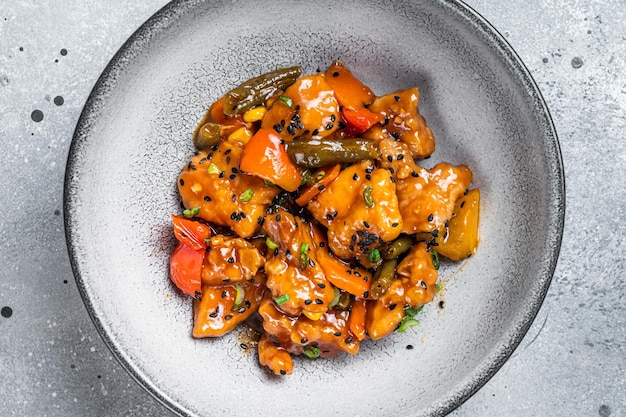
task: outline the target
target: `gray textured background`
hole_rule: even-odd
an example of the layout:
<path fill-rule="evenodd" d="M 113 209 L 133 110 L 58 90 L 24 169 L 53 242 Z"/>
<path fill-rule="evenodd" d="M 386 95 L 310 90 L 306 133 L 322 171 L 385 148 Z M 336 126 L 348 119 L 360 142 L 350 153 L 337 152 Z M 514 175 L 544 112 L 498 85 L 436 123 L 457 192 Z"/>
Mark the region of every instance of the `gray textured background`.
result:
<path fill-rule="evenodd" d="M 165 4 L 166 0 L 125 1 L 121 0 L 0 0 L 0 327 L 0 416 L 172 416 L 145 392 L 121 368 L 100 339 L 82 303 L 69 264 L 63 229 L 62 204 L 64 169 L 73 131 L 81 110 L 94 83 L 117 49 L 144 21 Z M 626 324 L 625 285 L 626 188 L 622 179 L 626 166 L 626 23 L 626 1 L 474 0 L 466 2 L 498 28 L 525 62 L 548 102 L 560 138 L 566 174 L 567 211 L 563 245 L 554 280 L 539 315 L 519 349 L 489 383 L 451 415 L 456 416 L 626 416 Z M 36 109 L 44 115 L 40 121 L 33 115 Z"/>

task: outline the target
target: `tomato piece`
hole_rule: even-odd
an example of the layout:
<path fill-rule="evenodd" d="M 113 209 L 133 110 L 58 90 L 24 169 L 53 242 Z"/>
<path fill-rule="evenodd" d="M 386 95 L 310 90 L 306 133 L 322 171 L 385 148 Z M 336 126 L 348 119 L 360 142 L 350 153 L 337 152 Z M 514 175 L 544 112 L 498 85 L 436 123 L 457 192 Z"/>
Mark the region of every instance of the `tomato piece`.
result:
<path fill-rule="evenodd" d="M 208 243 L 207 239 L 211 237 L 211 229 L 203 223 L 185 218 L 184 216 L 172 215 L 172 219 L 174 226 L 174 234 L 178 241 L 188 246 L 194 250 L 201 250 L 206 249 Z"/>
<path fill-rule="evenodd" d="M 294 191 L 301 185 L 302 179 L 299 168 L 292 162 L 283 145 L 281 136 L 274 129 L 259 129 L 246 145 L 242 153 L 240 164 L 240 169 L 249 174 L 254 175 L 271 182 L 279 186 L 288 191 Z"/>
<path fill-rule="evenodd" d="M 300 196 L 296 199 L 296 203 L 301 206 L 305 205 L 316 196 L 334 180 L 338 177 L 341 171 L 341 164 L 337 164 L 332 166 L 321 168 L 311 175 L 309 183 L 301 191 Z"/>
<path fill-rule="evenodd" d="M 358 136 L 376 124 L 381 123 L 386 119 L 382 114 L 372 112 L 363 106 L 361 108 L 353 109 L 344 108 L 342 112 L 342 117 L 347 127 L 345 129 L 347 137 L 354 137 Z"/>
<path fill-rule="evenodd" d="M 195 298 L 199 298 L 201 293 L 201 272 L 205 250 L 195 250 L 183 243 L 179 243 L 172 254 L 170 261 L 170 277 L 172 281 L 182 292 Z"/>

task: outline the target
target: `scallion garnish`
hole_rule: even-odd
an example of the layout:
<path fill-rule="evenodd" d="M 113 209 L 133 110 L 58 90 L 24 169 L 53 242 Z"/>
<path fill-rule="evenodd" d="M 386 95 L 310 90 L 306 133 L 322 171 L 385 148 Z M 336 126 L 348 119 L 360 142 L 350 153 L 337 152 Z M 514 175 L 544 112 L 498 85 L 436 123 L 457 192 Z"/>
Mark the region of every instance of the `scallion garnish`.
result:
<path fill-rule="evenodd" d="M 280 305 L 286 303 L 288 300 L 289 302 L 289 296 L 288 294 L 284 294 L 282 295 L 274 298 L 274 302 L 278 305 Z"/>
<path fill-rule="evenodd" d="M 233 312 L 238 310 L 242 307 L 245 300 L 245 291 L 243 287 L 238 283 L 237 282 L 234 286 L 236 292 L 234 305 L 231 307 L 231 311 L 233 311 Z"/>
<path fill-rule="evenodd" d="M 288 97 L 283 95 L 278 99 L 281 101 L 291 108 L 293 107 L 293 100 Z"/>
<path fill-rule="evenodd" d="M 278 244 L 276 243 L 268 236 L 266 239 L 266 245 L 270 250 L 274 250 L 278 248 Z"/>
<path fill-rule="evenodd" d="M 421 323 L 417 320 L 409 316 L 405 316 L 402 320 L 397 330 L 400 333 L 405 333 L 408 328 L 416 326 L 420 324 Z"/>
<path fill-rule="evenodd" d="M 300 270 L 304 271 L 307 267 L 309 261 L 307 253 L 309 246 L 308 242 L 304 242 L 300 245 L 299 252 L 299 257 L 298 259 Z"/>
<path fill-rule="evenodd" d="M 220 174 L 221 172 L 221 170 L 213 163 L 211 163 L 208 168 L 207 171 L 209 174 Z"/>
<path fill-rule="evenodd" d="M 312 345 L 308 345 L 303 348 L 303 352 L 307 357 L 312 359 L 316 358 L 320 356 L 320 351 L 318 347 Z"/>
<path fill-rule="evenodd" d="M 333 307 L 338 304 L 339 300 L 340 300 L 341 292 L 339 289 L 340 288 L 335 287 L 334 290 L 334 296 L 333 300 L 329 304 L 329 308 L 332 307 Z"/>
<path fill-rule="evenodd" d="M 189 218 L 191 218 L 197 215 L 199 212 L 201 208 L 200 206 L 189 209 L 185 209 L 183 212 L 184 217 Z"/>
<path fill-rule="evenodd" d="M 374 203 L 373 199 L 371 194 L 372 194 L 373 189 L 370 185 L 366 186 L 363 192 L 363 198 L 365 203 L 367 207 L 373 207 Z"/>
<path fill-rule="evenodd" d="M 380 252 L 378 248 L 374 248 L 369 254 L 369 259 L 370 263 L 374 264 L 380 261 L 381 257 L 381 256 Z"/>
<path fill-rule="evenodd" d="M 436 270 L 438 270 L 440 266 L 440 261 L 438 253 L 436 250 L 431 250 L 431 254 L 433 265 Z"/>
<path fill-rule="evenodd" d="M 254 192 L 252 188 L 248 188 L 247 190 L 240 194 L 240 197 L 239 197 L 241 201 L 246 202 L 250 201 L 254 194 Z"/>

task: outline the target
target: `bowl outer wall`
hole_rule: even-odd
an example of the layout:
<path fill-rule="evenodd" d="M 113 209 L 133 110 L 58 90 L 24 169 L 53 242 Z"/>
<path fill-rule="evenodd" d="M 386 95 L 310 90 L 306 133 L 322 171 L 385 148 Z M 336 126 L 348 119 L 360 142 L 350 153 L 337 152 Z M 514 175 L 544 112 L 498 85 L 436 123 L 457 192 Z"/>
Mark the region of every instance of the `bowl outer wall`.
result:
<path fill-rule="evenodd" d="M 557 261 L 564 218 L 564 180 L 556 133 L 540 93 L 518 57 L 490 25 L 460 2 L 438 1 L 408 2 L 317 2 L 233 3 L 180 1 L 169 4 L 141 27 L 117 53 L 94 88 L 79 121 L 68 159 L 65 202 L 66 233 L 73 267 L 82 296 L 98 330 L 121 363 L 149 392 L 181 415 L 243 414 L 252 410 L 264 414 L 278 410 L 301 415 L 325 414 L 348 407 L 356 415 L 443 415 L 463 402 L 495 373 L 521 340 L 541 305 Z M 190 133 L 208 105 L 235 84 L 268 69 L 300 63 L 309 74 L 339 58 L 379 94 L 417 85 L 423 94 L 419 107 L 437 137 L 438 150 L 427 163 L 442 160 L 471 165 L 475 175 L 474 186 L 481 187 L 481 248 L 469 263 L 444 267 L 446 309 L 439 314 L 433 306 L 425 311 L 420 328 L 409 334 L 395 334 L 382 341 L 363 343 L 360 355 L 320 361 L 296 360 L 296 373 L 288 378 L 273 378 L 257 365 L 255 354 L 243 355 L 239 346 L 242 335 L 234 334 L 218 340 L 191 340 L 191 302 L 179 295 L 167 281 L 167 260 L 173 244 L 168 215 L 179 211 L 175 180 L 192 151 Z M 304 13 L 305 9 L 325 12 L 321 14 Z"/>

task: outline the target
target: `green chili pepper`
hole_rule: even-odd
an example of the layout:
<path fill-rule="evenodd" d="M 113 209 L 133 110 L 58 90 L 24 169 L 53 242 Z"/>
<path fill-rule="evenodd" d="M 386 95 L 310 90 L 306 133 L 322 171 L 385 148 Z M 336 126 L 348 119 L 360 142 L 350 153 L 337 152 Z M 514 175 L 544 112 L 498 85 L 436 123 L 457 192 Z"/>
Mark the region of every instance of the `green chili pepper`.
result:
<path fill-rule="evenodd" d="M 298 79 L 302 72 L 301 66 L 294 66 L 296 67 L 281 68 L 250 79 L 246 81 L 237 87 L 227 92 L 224 97 L 224 113 L 227 115 L 233 115 L 242 114 L 254 107 L 261 104 L 268 98 L 280 91 L 284 91 Z"/>
<path fill-rule="evenodd" d="M 290 157 L 297 165 L 309 168 L 317 168 L 330 165 L 357 162 L 363 160 L 371 160 L 376 159 L 381 155 L 377 140 L 367 139 L 313 139 L 311 140 L 298 140 L 286 143 L 285 148 Z"/>

